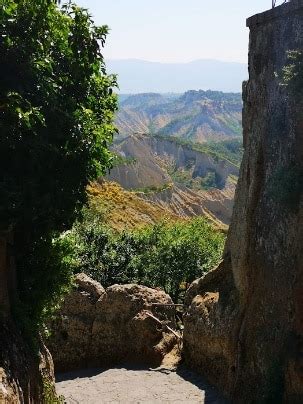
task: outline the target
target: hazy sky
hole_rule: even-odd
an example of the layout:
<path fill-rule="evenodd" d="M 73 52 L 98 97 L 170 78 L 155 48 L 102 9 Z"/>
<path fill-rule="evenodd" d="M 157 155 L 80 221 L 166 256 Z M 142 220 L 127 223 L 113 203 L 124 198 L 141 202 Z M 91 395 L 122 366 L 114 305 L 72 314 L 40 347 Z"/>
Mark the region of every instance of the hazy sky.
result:
<path fill-rule="evenodd" d="M 243 62 L 247 62 L 248 30 L 245 26 L 246 18 L 256 13 L 264 11 L 271 7 L 271 0 L 151 0 L 75 0 L 76 3 L 89 9 L 98 25 L 107 24 L 111 29 L 103 55 L 108 59 L 122 59 L 133 58 L 165 62 L 185 62 L 203 58 Z"/>

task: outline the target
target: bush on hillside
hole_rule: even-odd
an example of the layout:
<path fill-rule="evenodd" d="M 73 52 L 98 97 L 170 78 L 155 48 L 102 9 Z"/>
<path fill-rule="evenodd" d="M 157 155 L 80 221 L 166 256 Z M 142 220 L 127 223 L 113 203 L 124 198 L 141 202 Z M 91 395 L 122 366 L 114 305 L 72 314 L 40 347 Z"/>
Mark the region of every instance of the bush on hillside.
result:
<path fill-rule="evenodd" d="M 195 279 L 201 276 L 217 264 L 221 258 L 225 237 L 220 231 L 216 230 L 203 218 L 198 218 L 187 221 L 172 222 L 165 222 L 134 231 L 125 231 L 119 234 L 115 233 L 110 229 L 99 222 L 98 217 L 94 220 L 89 219 L 77 224 L 74 229 L 74 236 L 76 241 L 75 256 L 78 272 L 84 272 L 98 281 L 105 287 L 115 284 L 137 283 L 152 287 L 161 287 L 172 296 L 175 302 L 179 300 L 185 288 Z"/>

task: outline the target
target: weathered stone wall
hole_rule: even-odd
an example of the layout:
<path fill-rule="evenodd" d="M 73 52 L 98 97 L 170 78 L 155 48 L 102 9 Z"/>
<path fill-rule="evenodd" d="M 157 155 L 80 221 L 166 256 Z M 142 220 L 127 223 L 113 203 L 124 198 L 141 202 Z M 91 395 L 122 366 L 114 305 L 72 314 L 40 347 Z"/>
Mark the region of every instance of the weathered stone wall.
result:
<path fill-rule="evenodd" d="M 249 81 L 244 84 L 244 101 L 243 122 L 245 151 L 236 195 L 234 212 L 222 263 L 219 268 L 194 284 L 188 294 L 188 309 L 185 319 L 184 350 L 189 362 L 206 374 L 211 380 L 222 388 L 236 402 L 278 402 L 282 400 L 292 403 L 303 402 L 303 217 L 302 190 L 295 206 L 286 205 L 276 193 L 277 177 L 287 177 L 289 172 L 303 172 L 303 139 L 302 120 L 303 112 L 285 88 L 280 85 L 277 75 L 286 63 L 288 50 L 303 50 L 303 0 L 293 0 L 289 3 L 248 19 L 250 29 L 249 66 Z"/>
<path fill-rule="evenodd" d="M 172 349 L 176 342 L 174 335 L 168 332 L 163 332 L 162 327 L 146 314 L 146 310 L 152 311 L 152 303 L 165 304 L 173 304 L 171 298 L 162 291 L 134 284 L 126 285 L 114 285 L 105 290 L 101 285 L 84 274 L 80 274 L 76 277 L 74 289 L 66 297 L 56 319 L 50 325 L 51 337 L 47 344 L 53 356 L 56 372 L 73 370 L 90 367 L 110 366 L 125 362 L 147 363 L 159 366 L 166 353 Z M 168 308 L 159 311 L 159 317 L 166 324 L 174 325 L 174 310 Z"/>

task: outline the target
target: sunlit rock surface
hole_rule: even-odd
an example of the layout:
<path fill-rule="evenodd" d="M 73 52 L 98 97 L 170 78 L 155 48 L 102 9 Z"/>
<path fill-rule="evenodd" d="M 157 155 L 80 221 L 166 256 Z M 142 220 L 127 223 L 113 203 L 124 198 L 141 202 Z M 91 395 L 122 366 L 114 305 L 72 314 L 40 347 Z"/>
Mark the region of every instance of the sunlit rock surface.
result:
<path fill-rule="evenodd" d="M 66 298 L 56 319 L 50 326 L 52 335 L 48 345 L 53 357 L 56 371 L 68 371 L 97 366 L 109 366 L 125 362 L 145 363 L 159 365 L 164 357 L 174 346 L 176 342 L 175 336 L 168 332 L 163 332 L 162 328 L 151 318 L 147 315 L 146 311 L 152 312 L 152 303 L 165 304 L 172 304 L 171 298 L 162 291 L 133 284 L 127 285 L 115 285 L 105 289 L 99 284 L 84 274 L 79 274 L 76 278 L 74 288 Z M 170 308 L 158 309 L 156 316 L 166 324 L 174 325 L 174 311 Z"/>

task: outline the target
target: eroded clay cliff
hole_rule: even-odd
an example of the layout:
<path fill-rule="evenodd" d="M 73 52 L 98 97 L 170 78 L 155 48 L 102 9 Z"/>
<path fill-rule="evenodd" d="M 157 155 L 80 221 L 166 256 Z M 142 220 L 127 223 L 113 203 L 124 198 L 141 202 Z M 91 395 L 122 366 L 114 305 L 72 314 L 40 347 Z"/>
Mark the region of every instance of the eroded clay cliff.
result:
<path fill-rule="evenodd" d="M 303 168 L 303 151 L 302 108 L 285 87 L 281 86 L 279 74 L 287 62 L 287 50 L 303 50 L 303 0 L 294 0 L 267 12 L 250 18 L 249 81 L 244 84 L 244 106 L 243 121 L 245 150 L 236 195 L 234 212 L 222 263 L 219 268 L 194 283 L 188 292 L 187 301 L 188 308 L 185 318 L 184 349 L 187 362 L 204 372 L 212 382 L 221 387 L 234 402 L 284 402 L 295 403 L 303 402 L 303 210 L 301 181 L 297 180 Z"/>

